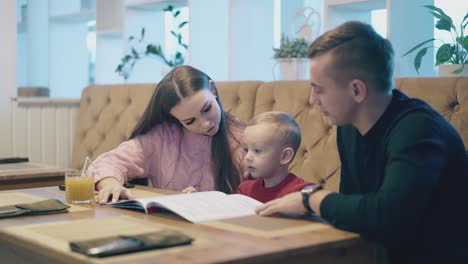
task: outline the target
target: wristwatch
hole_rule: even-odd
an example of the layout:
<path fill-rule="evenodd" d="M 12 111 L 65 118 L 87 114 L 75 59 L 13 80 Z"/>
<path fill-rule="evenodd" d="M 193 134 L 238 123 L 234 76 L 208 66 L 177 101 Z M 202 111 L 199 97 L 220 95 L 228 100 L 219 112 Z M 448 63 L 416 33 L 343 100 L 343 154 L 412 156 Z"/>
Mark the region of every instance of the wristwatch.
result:
<path fill-rule="evenodd" d="M 308 214 L 310 214 L 314 213 L 309 203 L 309 197 L 314 193 L 322 189 L 322 185 L 318 184 L 316 185 L 308 185 L 304 187 L 301 191 L 303 204 Z"/>

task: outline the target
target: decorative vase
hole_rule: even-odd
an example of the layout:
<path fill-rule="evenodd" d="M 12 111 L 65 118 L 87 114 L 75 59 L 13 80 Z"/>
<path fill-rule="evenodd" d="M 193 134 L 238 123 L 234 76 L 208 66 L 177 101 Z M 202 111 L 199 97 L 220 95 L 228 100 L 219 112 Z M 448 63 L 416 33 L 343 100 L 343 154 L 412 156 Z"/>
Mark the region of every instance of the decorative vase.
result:
<path fill-rule="evenodd" d="M 457 74 L 454 74 L 453 72 L 461 67 L 461 64 L 441 64 L 443 65 L 439 65 L 438 70 L 439 77 L 460 77 L 465 76 L 463 77 L 468 77 L 468 64 L 465 64 L 463 69 L 461 73 Z"/>
<path fill-rule="evenodd" d="M 274 80 L 308 80 L 308 72 L 309 58 L 287 58 L 285 59 L 276 59 L 277 62 L 273 66 L 272 71 Z M 279 64 L 280 74 L 279 78 L 277 78 L 276 73 L 276 69 Z"/>

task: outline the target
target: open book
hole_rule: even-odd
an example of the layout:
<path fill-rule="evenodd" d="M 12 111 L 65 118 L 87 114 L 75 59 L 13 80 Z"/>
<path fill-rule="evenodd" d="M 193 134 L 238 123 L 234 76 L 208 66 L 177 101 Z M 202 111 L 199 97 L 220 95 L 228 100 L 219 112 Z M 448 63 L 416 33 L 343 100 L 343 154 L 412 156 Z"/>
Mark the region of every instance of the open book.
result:
<path fill-rule="evenodd" d="M 201 192 L 151 197 L 126 200 L 107 204 L 114 207 L 143 210 L 147 213 L 151 213 L 156 208 L 162 208 L 170 211 L 193 223 L 245 216 L 250 215 L 255 215 L 255 209 L 263 203 L 244 195 L 238 194 L 232 194 L 228 195 L 218 191 L 208 191 L 206 192 Z"/>

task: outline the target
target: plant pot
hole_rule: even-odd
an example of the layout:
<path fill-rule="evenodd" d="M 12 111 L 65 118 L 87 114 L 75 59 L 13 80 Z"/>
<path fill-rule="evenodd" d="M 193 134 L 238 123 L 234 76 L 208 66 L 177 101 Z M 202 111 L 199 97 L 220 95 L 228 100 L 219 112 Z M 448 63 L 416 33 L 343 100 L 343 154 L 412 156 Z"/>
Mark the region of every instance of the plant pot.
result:
<path fill-rule="evenodd" d="M 272 69 L 273 73 L 273 80 L 306 80 L 309 78 L 308 75 L 309 58 L 290 58 L 288 59 L 276 59 L 277 62 L 274 64 Z M 276 77 L 276 69 L 279 64 L 280 71 L 280 75 Z"/>
<path fill-rule="evenodd" d="M 439 78 L 440 77 L 462 77 L 460 76 L 468 77 L 468 64 L 465 64 L 465 65 L 462 72 L 458 74 L 454 74 L 453 71 L 454 71 L 461 67 L 461 65 L 459 64 L 443 64 L 438 67 Z"/>

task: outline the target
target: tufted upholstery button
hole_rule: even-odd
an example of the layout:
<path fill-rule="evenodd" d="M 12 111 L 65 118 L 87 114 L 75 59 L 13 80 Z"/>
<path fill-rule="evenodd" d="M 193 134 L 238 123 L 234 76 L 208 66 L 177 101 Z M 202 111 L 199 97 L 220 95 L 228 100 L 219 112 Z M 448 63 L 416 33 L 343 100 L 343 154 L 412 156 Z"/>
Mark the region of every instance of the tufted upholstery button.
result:
<path fill-rule="evenodd" d="M 94 122 L 98 122 L 99 118 L 99 116 L 97 115 L 93 117 Z"/>
<path fill-rule="evenodd" d="M 127 101 L 129 105 L 132 103 L 132 98 L 130 97 L 128 97 Z"/>
<path fill-rule="evenodd" d="M 117 122 L 120 120 L 120 116 L 119 115 L 115 115 L 117 116 L 114 116 L 114 121 Z"/>
<path fill-rule="evenodd" d="M 127 140 L 127 136 L 122 134 L 120 137 L 121 137 L 121 140 L 122 142 Z"/>
<path fill-rule="evenodd" d="M 89 105 L 91 102 L 91 98 L 89 95 L 86 99 L 86 103 Z"/>
<path fill-rule="evenodd" d="M 101 134 L 101 140 L 105 140 L 106 139 L 106 135 L 105 134 Z"/>
<path fill-rule="evenodd" d="M 87 133 L 88 132 L 84 131 L 82 133 L 82 139 L 84 139 L 86 137 Z"/>
<path fill-rule="evenodd" d="M 454 108 L 459 105 L 459 102 L 457 101 L 451 101 L 453 102 L 449 103 L 449 108 Z"/>
<path fill-rule="evenodd" d="M 111 103 L 111 98 L 109 97 L 106 98 L 106 103 L 109 104 Z"/>

